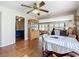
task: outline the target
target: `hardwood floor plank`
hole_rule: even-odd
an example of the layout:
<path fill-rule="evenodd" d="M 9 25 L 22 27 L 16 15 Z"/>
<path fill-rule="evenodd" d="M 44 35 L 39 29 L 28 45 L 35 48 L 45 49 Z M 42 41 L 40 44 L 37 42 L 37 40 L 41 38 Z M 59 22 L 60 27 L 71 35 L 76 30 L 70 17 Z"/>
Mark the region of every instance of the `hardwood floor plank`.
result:
<path fill-rule="evenodd" d="M 0 57 L 24 57 L 22 56 L 26 57 L 24 56 L 35 57 L 41 57 L 42 56 L 41 52 L 42 54 L 41 47 L 40 43 L 38 39 L 35 39 L 30 41 L 26 40 L 25 42 L 22 38 L 22 40 L 19 41 L 19 39 L 16 44 L 14 44 L 4 47 L 0 48 Z"/>

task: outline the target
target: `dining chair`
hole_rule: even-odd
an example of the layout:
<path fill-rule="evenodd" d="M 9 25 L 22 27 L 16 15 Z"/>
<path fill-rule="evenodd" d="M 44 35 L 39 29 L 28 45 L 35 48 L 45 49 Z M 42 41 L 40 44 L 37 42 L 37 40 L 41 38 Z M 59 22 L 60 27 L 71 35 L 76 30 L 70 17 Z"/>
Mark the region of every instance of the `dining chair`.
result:
<path fill-rule="evenodd" d="M 51 53 L 52 55 L 52 52 L 47 50 L 46 47 L 46 43 L 45 45 L 46 41 L 45 43 L 44 39 L 48 34 L 46 32 L 45 34 L 41 34 L 42 42 L 42 56 L 44 57 L 48 57 Z"/>

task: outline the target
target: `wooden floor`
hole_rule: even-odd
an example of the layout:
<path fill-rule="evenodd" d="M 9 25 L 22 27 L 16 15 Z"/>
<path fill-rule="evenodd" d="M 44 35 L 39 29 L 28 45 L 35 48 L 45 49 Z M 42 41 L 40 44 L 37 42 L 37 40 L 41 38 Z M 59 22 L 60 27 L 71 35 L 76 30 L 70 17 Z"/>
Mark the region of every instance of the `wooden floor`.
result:
<path fill-rule="evenodd" d="M 41 40 L 37 39 L 36 39 L 29 41 L 28 40 L 24 41 L 23 39 L 21 39 L 17 40 L 17 43 L 15 44 L 10 45 L 2 48 L 0 48 L 0 57 L 25 57 L 23 56 L 27 57 L 25 56 L 34 57 L 41 57 L 42 55 L 42 53 L 41 48 L 42 50 L 41 44 Z"/>

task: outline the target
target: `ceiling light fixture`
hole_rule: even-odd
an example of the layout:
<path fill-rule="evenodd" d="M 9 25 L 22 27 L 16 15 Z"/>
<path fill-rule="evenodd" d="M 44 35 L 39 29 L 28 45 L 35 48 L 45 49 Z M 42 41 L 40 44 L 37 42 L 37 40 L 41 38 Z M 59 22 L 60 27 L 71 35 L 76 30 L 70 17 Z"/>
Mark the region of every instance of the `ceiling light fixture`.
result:
<path fill-rule="evenodd" d="M 33 10 L 32 12 L 35 14 L 39 13 L 39 10 L 37 9 Z"/>
<path fill-rule="evenodd" d="M 18 21 L 20 22 L 21 20 L 19 17 Z"/>

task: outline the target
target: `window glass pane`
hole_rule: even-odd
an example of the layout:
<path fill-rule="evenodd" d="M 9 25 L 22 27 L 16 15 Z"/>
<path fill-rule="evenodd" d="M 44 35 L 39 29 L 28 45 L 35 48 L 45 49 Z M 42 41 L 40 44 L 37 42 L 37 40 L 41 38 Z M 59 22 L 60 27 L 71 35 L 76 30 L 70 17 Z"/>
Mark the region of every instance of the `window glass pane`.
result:
<path fill-rule="evenodd" d="M 51 30 L 54 28 L 54 24 L 51 24 L 50 22 L 49 27 L 49 31 L 53 31 Z"/>
<path fill-rule="evenodd" d="M 64 23 L 60 23 L 60 29 L 63 30 L 64 28 Z"/>
<path fill-rule="evenodd" d="M 59 27 L 59 23 L 56 23 L 55 26 L 56 29 L 60 28 Z"/>
<path fill-rule="evenodd" d="M 42 26 L 43 25 L 39 24 L 39 30 L 41 30 Z"/>
<path fill-rule="evenodd" d="M 60 27 L 64 27 L 64 23 L 60 23 Z"/>
<path fill-rule="evenodd" d="M 42 30 L 44 30 L 44 24 L 42 24 Z"/>
<path fill-rule="evenodd" d="M 65 24 L 65 28 L 67 31 L 68 27 L 69 22 L 66 22 Z"/>
<path fill-rule="evenodd" d="M 48 24 L 45 24 L 45 30 L 48 31 Z"/>
<path fill-rule="evenodd" d="M 39 24 L 39 30 L 48 31 L 49 30 L 51 32 L 53 28 L 57 29 L 62 30 L 66 29 L 67 31 L 68 25 L 70 21 L 66 21 L 64 22 L 58 22 L 46 23 Z"/>

